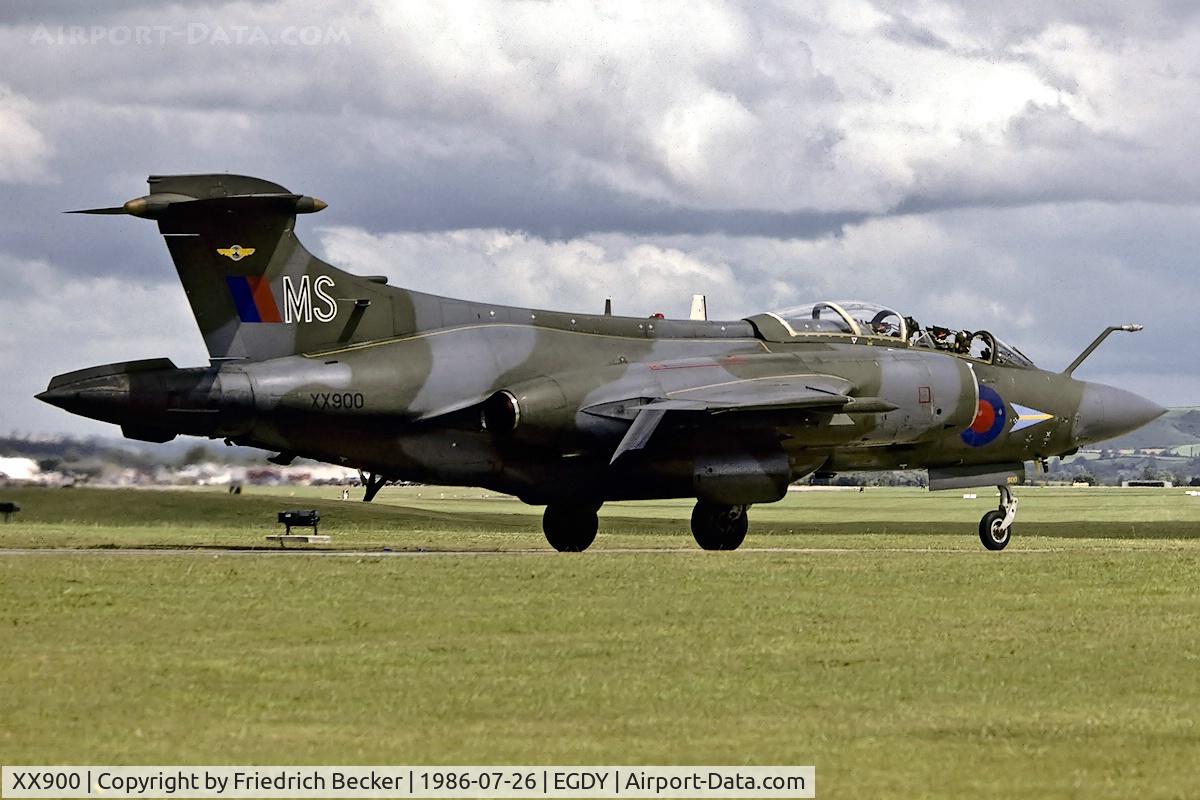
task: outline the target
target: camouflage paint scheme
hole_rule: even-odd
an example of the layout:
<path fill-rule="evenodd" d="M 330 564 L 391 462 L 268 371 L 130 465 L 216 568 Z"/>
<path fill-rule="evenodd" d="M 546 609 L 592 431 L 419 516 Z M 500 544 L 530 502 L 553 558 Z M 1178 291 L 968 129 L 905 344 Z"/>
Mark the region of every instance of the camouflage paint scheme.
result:
<path fill-rule="evenodd" d="M 386 285 L 386 279 L 351 275 L 312 256 L 295 236 L 296 214 L 320 211 L 326 204 L 263 180 L 235 175 L 151 176 L 149 194 L 117 208 L 85 212 L 133 215 L 158 221 L 212 360 L 210 366 L 179 370 L 165 358 L 105 366 L 57 376 L 40 398 L 78 414 L 118 424 L 128 437 L 165 442 L 179 433 L 225 439 L 236 443 L 358 468 L 384 478 L 482 487 L 591 515 L 604 500 L 696 497 L 705 508 L 736 509 L 781 499 L 789 483 L 815 471 L 927 468 L 935 487 L 1018 483 L 1024 478 L 1023 462 L 1069 453 L 1085 443 L 1109 438 L 1157 417 L 1163 409 L 1128 392 L 1021 365 L 913 345 L 910 337 L 815 324 L 799 331 L 772 313 L 731 321 L 665 320 L 527 309 L 446 298 Z M 998 395 L 1000 420 L 985 444 L 968 443 L 962 434 L 988 412 L 981 400 Z M 1019 427 L 1014 403 L 1043 412 L 1037 423 Z"/>

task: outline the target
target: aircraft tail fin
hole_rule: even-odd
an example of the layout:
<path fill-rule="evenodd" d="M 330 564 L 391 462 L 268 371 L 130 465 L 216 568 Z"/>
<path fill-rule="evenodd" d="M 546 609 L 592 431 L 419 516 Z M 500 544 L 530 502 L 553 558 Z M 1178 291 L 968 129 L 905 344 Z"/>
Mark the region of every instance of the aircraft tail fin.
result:
<path fill-rule="evenodd" d="M 387 279 L 351 275 L 330 265 L 309 253 L 294 235 L 296 215 L 321 211 L 327 205 L 314 197 L 294 194 L 278 184 L 247 176 L 220 174 L 150 176 L 150 193 L 115 208 L 88 209 L 73 213 L 124 214 L 155 220 L 164 237 L 211 358 L 261 360 L 300 353 L 328 350 L 361 342 L 389 338 L 412 327 L 411 310 L 397 319 L 394 302 L 404 294 L 384 285 Z"/>

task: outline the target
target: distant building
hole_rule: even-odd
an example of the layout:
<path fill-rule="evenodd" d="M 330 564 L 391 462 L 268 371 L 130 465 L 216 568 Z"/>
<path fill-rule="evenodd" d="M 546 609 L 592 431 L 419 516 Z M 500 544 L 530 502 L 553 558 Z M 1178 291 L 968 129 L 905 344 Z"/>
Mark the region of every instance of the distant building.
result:
<path fill-rule="evenodd" d="M 1125 488 L 1173 488 L 1173 482 L 1168 480 L 1158 480 L 1136 479 L 1122 481 L 1121 486 Z"/>

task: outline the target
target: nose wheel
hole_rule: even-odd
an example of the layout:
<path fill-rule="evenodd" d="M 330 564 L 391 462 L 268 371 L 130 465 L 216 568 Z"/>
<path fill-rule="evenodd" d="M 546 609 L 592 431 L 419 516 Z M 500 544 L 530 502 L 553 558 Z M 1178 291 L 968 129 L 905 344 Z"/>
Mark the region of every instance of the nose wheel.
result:
<path fill-rule="evenodd" d="M 1000 504 L 998 509 L 989 511 L 981 518 L 979 525 L 979 533 L 982 544 L 987 550 L 998 551 L 1004 549 L 1007 545 L 1010 539 L 1017 509 L 1017 500 L 1007 485 L 999 485 Z"/>

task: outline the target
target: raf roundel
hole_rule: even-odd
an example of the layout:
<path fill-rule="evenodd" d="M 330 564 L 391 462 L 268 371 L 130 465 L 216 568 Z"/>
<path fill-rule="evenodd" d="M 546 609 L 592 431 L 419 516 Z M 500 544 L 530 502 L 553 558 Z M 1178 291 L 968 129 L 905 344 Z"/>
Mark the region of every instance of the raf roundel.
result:
<path fill-rule="evenodd" d="M 960 434 L 963 442 L 972 447 L 981 447 L 994 441 L 1004 429 L 1007 419 L 1005 402 L 996 391 L 989 387 L 980 385 L 979 390 L 979 400 L 976 415 L 970 426 Z"/>

